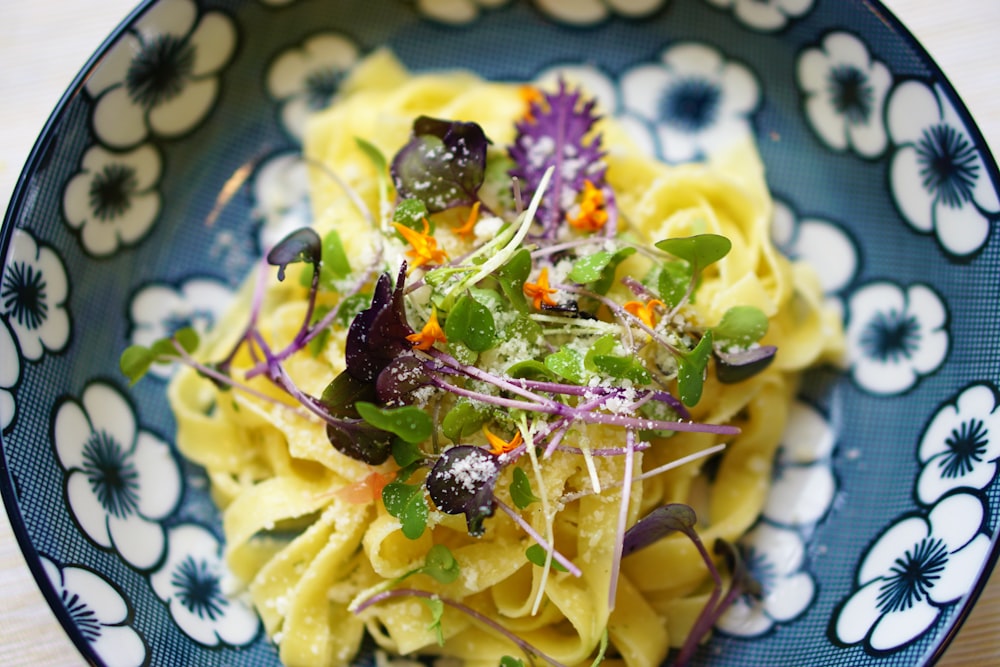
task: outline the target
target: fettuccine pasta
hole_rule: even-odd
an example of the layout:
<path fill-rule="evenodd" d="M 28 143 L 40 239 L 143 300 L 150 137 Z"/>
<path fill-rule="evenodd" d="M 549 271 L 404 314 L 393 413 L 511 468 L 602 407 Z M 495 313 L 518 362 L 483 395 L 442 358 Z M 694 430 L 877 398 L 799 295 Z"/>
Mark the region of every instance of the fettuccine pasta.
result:
<path fill-rule="evenodd" d="M 533 203 L 541 220 L 544 192 L 529 200 L 495 189 L 474 212 L 468 202 L 429 211 L 408 232 L 392 225 L 394 205 L 405 198 L 377 156 L 394 157 L 413 139 L 415 117 L 476 123 L 490 141 L 490 159 L 518 140 L 517 122 L 541 124 L 526 109 L 547 109 L 521 85 L 487 82 L 463 71 L 411 75 L 388 53 L 377 52 L 359 65 L 332 106 L 311 119 L 303 151 L 310 168 L 315 232 L 325 238 L 332 231 L 349 268 L 310 296 L 311 264 L 289 263 L 284 281 L 251 279 L 229 315 L 196 353 L 205 362 L 230 358 L 227 368 L 241 386 L 233 390 L 184 367 L 169 386 L 183 455 L 205 468 L 222 515 L 228 565 L 254 604 L 285 665 L 347 666 L 367 633 L 389 655 L 443 654 L 472 667 L 495 667 L 505 655 L 524 659 L 525 651 L 495 625 L 528 644 L 527 655 L 563 665 L 589 665 L 606 641 L 606 664 L 655 667 L 686 637 L 707 600 L 712 580 L 693 542 L 677 533 L 621 558 L 622 530 L 667 503 L 694 507 L 702 541 L 737 541 L 757 519 L 768 492 L 772 463 L 802 371 L 840 356 L 843 335 L 811 269 L 779 254 L 769 236 L 772 203 L 759 157 L 749 142 L 709 162 L 670 167 L 643 154 L 613 122 L 600 119 L 602 182 L 578 193 L 567 216 L 592 222 L 594 229 L 541 231 L 523 222 Z M 302 406 L 301 396 L 330 397 L 331 380 L 341 377 L 359 392 L 371 389 L 351 372 L 351 319 L 344 314 L 280 362 L 280 382 L 260 350 L 280 351 L 296 340 L 316 298 L 313 322 L 336 308 L 375 309 L 379 273 L 394 295 L 403 295 L 413 350 L 399 354 L 439 384 L 422 385 L 401 402 L 432 416 L 433 434 L 417 444 L 393 439 L 392 455 L 375 462 L 344 451 L 345 433 Z M 691 279 L 696 299 L 660 294 L 665 253 L 655 250 L 657 240 L 700 236 L 729 238 L 731 250 Z M 733 308 L 764 314 L 767 331 L 746 349 L 778 348 L 767 366 L 739 382 L 721 382 L 714 370 L 725 353 L 722 322 Z M 662 339 L 688 354 L 709 329 L 716 331 L 716 347 L 693 406 L 669 403 L 650 413 L 652 390 L 676 393 L 684 368 L 657 343 Z M 493 492 L 484 506 L 451 513 L 434 495 L 434 480 L 486 480 Z M 586 257 L 627 249 L 596 270 L 613 272 L 611 284 L 572 279 L 595 268 L 580 264 Z M 489 265 L 492 256 L 506 259 L 489 277 L 449 294 L 440 287 Z M 514 282 L 524 299 L 503 289 L 504 267 L 530 254 L 530 272 Z M 560 399 L 568 412 L 533 413 L 521 403 L 549 407 L 555 384 L 578 392 Z M 531 378 L 526 395 L 468 374 L 471 366 L 507 382 Z M 491 314 L 494 337 L 486 347 L 477 336 L 483 307 Z M 441 471 L 450 447 L 478 448 L 452 468 Z M 329 419 L 362 423 L 352 403 Z M 424 503 L 425 524 L 407 528 L 411 509 Z M 434 576 L 429 559 L 442 555 L 451 576 Z M 486 171 L 484 190 L 510 177 Z M 615 420 L 646 415 L 651 429 Z M 461 307 L 473 308 L 467 330 L 458 326 Z M 257 343 L 240 341 L 250 319 Z M 689 455 L 685 465 L 642 477 Z M 491 242 L 498 246 L 469 261 L 463 259 Z M 408 464 L 404 452 L 417 452 L 423 463 Z M 435 339 L 431 317 L 445 322 Z M 623 505 L 623 479 L 633 480 Z M 502 244 L 524 229 L 523 241 Z M 598 228 L 610 215 L 613 232 Z M 465 266 L 453 275 L 434 269 Z M 394 403 L 374 401 L 387 414 Z M 691 262 L 669 265 L 693 272 Z"/>

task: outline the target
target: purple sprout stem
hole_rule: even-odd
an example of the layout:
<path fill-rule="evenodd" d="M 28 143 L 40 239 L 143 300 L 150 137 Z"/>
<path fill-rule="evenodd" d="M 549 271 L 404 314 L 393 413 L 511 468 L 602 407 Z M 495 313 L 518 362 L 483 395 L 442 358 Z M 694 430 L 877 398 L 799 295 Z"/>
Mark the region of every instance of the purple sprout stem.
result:
<path fill-rule="evenodd" d="M 497 622 L 487 616 L 463 603 L 456 600 L 444 597 L 432 592 L 418 589 L 406 588 L 398 588 L 375 594 L 360 604 L 354 612 L 359 613 L 372 606 L 389 599 L 403 597 L 414 597 L 432 600 L 437 600 L 467 615 L 498 633 L 515 644 L 525 653 L 530 656 L 536 656 L 547 662 L 553 667 L 568 667 L 544 653 Z"/>
<path fill-rule="evenodd" d="M 498 499 L 494 498 L 495 503 L 503 511 L 530 537 L 544 549 L 548 552 L 552 554 L 552 558 L 565 568 L 575 577 L 582 577 L 582 571 L 567 558 L 555 549 L 552 545 L 512 508 Z"/>
<path fill-rule="evenodd" d="M 693 656 L 701 639 L 710 629 L 717 615 L 719 601 L 723 588 L 723 582 L 720 574 L 704 544 L 692 527 L 685 532 L 694 544 L 707 567 L 714 583 L 713 589 L 705 605 L 699 614 L 684 642 L 674 662 L 675 667 L 681 667 L 687 664 Z"/>

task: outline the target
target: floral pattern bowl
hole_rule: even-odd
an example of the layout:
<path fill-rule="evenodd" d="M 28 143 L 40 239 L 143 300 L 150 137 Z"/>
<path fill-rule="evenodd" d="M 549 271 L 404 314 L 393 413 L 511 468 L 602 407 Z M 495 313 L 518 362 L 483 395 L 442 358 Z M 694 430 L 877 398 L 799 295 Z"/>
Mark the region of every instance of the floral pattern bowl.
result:
<path fill-rule="evenodd" d="M 797 401 L 780 451 L 770 501 L 741 548 L 764 595 L 736 601 L 695 661 L 704 665 L 794 664 L 917 666 L 934 662 L 972 604 L 997 556 L 1000 442 L 999 346 L 1000 176 L 984 142 L 947 80 L 891 14 L 869 0 L 379 0 L 322 4 L 308 0 L 160 0 L 147 3 L 120 28 L 62 103 L 33 152 L 3 223 L 0 286 L 0 420 L 3 499 L 30 568 L 66 631 L 87 660 L 99 665 L 277 665 L 276 653 L 251 608 L 228 596 L 219 525 L 203 472 L 182 460 L 173 448 L 173 422 L 163 394 L 170 368 L 131 388 L 116 366 L 125 346 L 149 343 L 185 326 L 210 327 L 255 259 L 287 230 L 309 220 L 298 153 L 306 114 L 334 98 L 345 72 L 366 53 L 387 44 L 414 70 L 462 65 L 499 80 L 535 80 L 568 70 L 598 95 L 601 107 L 668 162 L 704 159 L 743 133 L 755 135 L 776 197 L 773 236 L 787 252 L 815 264 L 830 302 L 844 317 L 850 350 L 842 366 L 813 372 Z"/>

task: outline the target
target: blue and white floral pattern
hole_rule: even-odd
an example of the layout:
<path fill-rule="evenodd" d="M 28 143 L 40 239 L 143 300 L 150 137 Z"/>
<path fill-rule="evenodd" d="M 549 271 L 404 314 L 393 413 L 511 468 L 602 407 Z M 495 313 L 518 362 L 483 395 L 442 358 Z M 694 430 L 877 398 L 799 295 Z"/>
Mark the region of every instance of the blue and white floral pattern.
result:
<path fill-rule="evenodd" d="M 310 224 L 312 220 L 308 167 L 297 151 L 290 151 L 273 156 L 261 163 L 252 176 L 251 183 L 254 205 L 254 217 L 259 221 L 258 246 L 264 254 L 290 232 Z"/>
<path fill-rule="evenodd" d="M 919 81 L 906 81 L 893 90 L 888 105 L 888 131 L 896 148 L 890 164 L 891 191 L 902 216 L 911 227 L 921 233 L 933 233 L 946 251 L 957 256 L 967 256 L 980 250 L 990 234 L 990 220 L 1000 219 L 1000 200 L 989 178 L 984 157 L 970 135 L 953 104 L 938 86 L 929 86 Z"/>
<path fill-rule="evenodd" d="M 812 8 L 814 0 L 706 0 L 711 4 L 721 8 L 730 9 L 739 21 L 753 29 L 764 32 L 769 32 L 779 30 L 785 27 L 790 20 L 802 17 Z"/>
<path fill-rule="evenodd" d="M 834 629 L 837 639 L 845 644 L 863 643 L 874 651 L 896 650 L 908 644 L 928 630 L 937 620 L 943 609 L 953 604 L 967 594 L 985 563 L 990 547 L 990 538 L 981 531 L 986 511 L 980 497 L 967 493 L 958 493 L 944 498 L 926 513 L 904 517 L 883 533 L 867 552 L 858 570 L 856 580 L 858 588 L 845 602 L 836 615 Z"/>
<path fill-rule="evenodd" d="M 208 114 L 215 102 L 220 86 L 219 73 L 229 62 L 235 51 L 237 35 L 232 19 L 220 12 L 201 13 L 193 0 L 164 0 L 155 4 L 122 35 L 87 81 L 86 90 L 95 99 L 92 119 L 94 134 L 107 145 L 119 149 L 139 145 L 150 135 L 166 138 L 180 137 L 196 127 Z"/>
<path fill-rule="evenodd" d="M 270 66 L 267 75 L 267 89 L 269 94 L 278 101 L 283 125 L 289 134 L 297 140 L 301 140 L 307 119 L 310 114 L 329 105 L 337 93 L 345 75 L 359 58 L 359 49 L 353 41 L 338 33 L 328 32 L 311 36 L 300 44 L 281 53 Z"/>
<path fill-rule="evenodd" d="M 939 295 L 928 285 L 914 284 L 905 289 L 891 282 L 881 281 L 866 284 L 851 295 L 848 305 L 847 346 L 851 376 L 860 387 L 874 394 L 891 395 L 908 391 L 923 377 L 936 371 L 946 359 L 950 343 L 947 310 Z"/>
<path fill-rule="evenodd" d="M 7 324 L 5 319 L 0 318 L 0 370 L 0 431 L 6 430 L 12 423 L 16 414 L 16 403 L 14 395 L 14 390 L 21 376 L 21 362 L 14 335 Z"/>
<path fill-rule="evenodd" d="M 66 305 L 69 289 L 66 272 L 62 260 L 53 248 L 37 241 L 28 231 L 16 230 L 13 234 L 0 283 L 0 312 L 6 319 L 17 340 L 19 350 L 25 359 L 38 362 L 46 352 L 60 353 L 70 339 L 70 318 Z"/>
<path fill-rule="evenodd" d="M 58 405 L 53 416 L 52 439 L 58 460 L 65 472 L 65 492 L 67 505 L 80 528 L 98 546 L 116 551 L 123 560 L 138 569 L 150 569 L 161 561 L 165 544 L 164 528 L 158 522 L 174 510 L 181 496 L 181 474 L 170 446 L 151 433 L 138 428 L 132 406 L 113 385 L 95 381 L 85 389 L 79 401 L 69 398 Z"/>
<path fill-rule="evenodd" d="M 420 15 L 432 20 L 447 24 L 459 25 L 470 23 L 478 18 L 483 10 L 494 9 L 508 4 L 511 0 L 411 0 L 415 5 Z"/>
<path fill-rule="evenodd" d="M 651 139 L 658 148 L 658 154 L 671 163 L 704 158 L 752 134 L 750 118 L 760 103 L 760 87 L 753 73 L 742 64 L 725 58 L 722 53 L 705 44 L 686 42 L 673 45 L 661 53 L 660 62 L 635 66 L 622 74 L 620 81 L 624 109 L 649 123 L 652 129 Z"/>
<path fill-rule="evenodd" d="M 946 494 L 957 489 L 984 489 L 996 479 L 1000 454 L 1000 413 L 998 409 L 997 392 L 992 386 L 982 383 L 975 383 L 966 388 L 952 400 L 940 408 L 927 426 L 919 443 L 918 456 L 922 466 L 916 485 L 916 493 L 920 502 L 930 505 Z"/>
<path fill-rule="evenodd" d="M 639 18 L 651 15 L 667 5 L 670 0 L 533 0 L 537 7 L 552 19 L 570 25 L 591 25 L 599 23 L 615 15 L 631 18 Z"/>
<path fill-rule="evenodd" d="M 885 102 L 892 83 L 892 74 L 884 63 L 872 57 L 866 45 L 859 37 L 847 32 L 838 31 L 826 35 L 819 47 L 805 50 L 799 57 L 797 68 L 798 83 L 805 101 L 805 111 L 812 128 L 823 142 L 835 151 L 853 151 L 866 158 L 876 158 L 884 152 L 887 144 L 887 136 L 883 118 Z"/>
<path fill-rule="evenodd" d="M 716 627 L 728 634 L 743 637 L 754 637 L 768 632 L 775 624 L 791 622 L 805 612 L 815 597 L 816 585 L 812 576 L 805 571 L 806 553 L 805 545 L 800 535 L 795 531 L 760 523 L 742 539 L 739 546 L 751 577 L 761 585 L 760 596 L 744 595 L 738 598 L 719 620 Z"/>
<path fill-rule="evenodd" d="M 149 652 L 144 640 L 132 625 L 133 613 L 129 602 L 118 588 L 90 569 L 71 565 L 61 567 L 48 557 L 40 556 L 39 561 L 57 596 L 77 629 L 92 649 L 107 667 L 138 667 L 149 664 Z"/>
<path fill-rule="evenodd" d="M 167 554 L 162 566 L 150 576 L 150 583 L 157 596 L 167 605 L 174 621 L 185 634 L 204 646 L 244 646 L 257 636 L 260 625 L 258 617 L 241 599 L 227 595 L 222 583 L 227 574 L 222 559 L 222 544 L 209 530 L 195 524 L 183 524 L 170 529 L 167 542 Z"/>
<path fill-rule="evenodd" d="M 99 145 L 91 146 L 83 156 L 80 170 L 69 182 L 64 190 L 63 207 L 67 224 L 79 233 L 82 244 L 88 253 L 100 257 L 111 255 L 123 245 L 134 245 L 148 233 L 161 210 L 161 196 L 157 188 L 161 173 L 161 159 L 157 150 L 148 143 L 126 152 L 110 151 Z"/>
<path fill-rule="evenodd" d="M 132 299 L 129 310 L 131 329 L 130 344 L 148 346 L 158 340 L 170 337 L 179 330 L 188 327 L 203 335 L 219 320 L 232 300 L 233 292 L 229 287 L 213 279 L 201 278 L 192 278 L 175 287 L 170 285 L 156 284 L 145 286 Z M 154 364 L 150 369 L 151 373 L 162 378 L 168 378 L 176 367 L 172 365 Z"/>

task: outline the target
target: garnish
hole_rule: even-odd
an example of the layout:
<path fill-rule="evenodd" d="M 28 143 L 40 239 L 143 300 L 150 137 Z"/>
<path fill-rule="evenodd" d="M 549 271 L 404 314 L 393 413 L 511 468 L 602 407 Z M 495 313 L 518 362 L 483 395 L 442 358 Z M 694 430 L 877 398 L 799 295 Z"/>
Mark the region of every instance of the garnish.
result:
<path fill-rule="evenodd" d="M 416 268 L 427 265 L 438 265 L 448 260 L 447 253 L 438 247 L 436 239 L 430 235 L 428 219 L 423 218 L 423 231 L 418 231 L 398 222 L 393 223 L 393 227 L 413 246 L 406 252 L 407 256 L 411 258 L 413 267 Z"/>
<path fill-rule="evenodd" d="M 556 306 L 559 304 L 550 296 L 557 291 L 549 286 L 548 273 L 548 267 L 543 267 L 539 272 L 535 282 L 523 282 L 523 289 L 524 295 L 530 299 L 534 308 L 539 311 L 545 306 Z"/>

